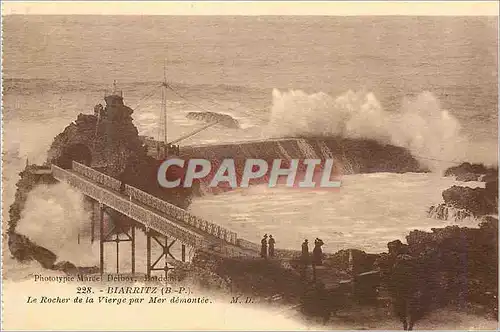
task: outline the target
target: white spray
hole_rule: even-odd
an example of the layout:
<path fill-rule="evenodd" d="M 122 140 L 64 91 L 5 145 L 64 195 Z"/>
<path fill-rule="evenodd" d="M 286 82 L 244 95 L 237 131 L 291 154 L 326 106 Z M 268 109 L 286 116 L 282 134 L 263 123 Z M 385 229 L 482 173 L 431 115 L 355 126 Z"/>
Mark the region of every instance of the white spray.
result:
<path fill-rule="evenodd" d="M 274 89 L 273 94 L 273 103 L 267 133 L 267 137 L 300 136 L 331 136 L 338 135 L 349 138 L 362 138 L 373 139 L 385 144 L 391 144 L 406 148 L 425 165 L 436 171 L 441 171 L 462 161 L 481 162 L 488 164 L 496 164 L 497 157 L 490 152 L 478 154 L 480 147 L 471 144 L 463 133 L 459 121 L 447 110 L 443 109 L 435 96 L 429 92 L 423 92 L 415 97 L 404 100 L 400 111 L 396 113 L 384 110 L 373 93 L 356 92 L 350 91 L 335 98 L 323 93 L 308 94 L 299 90 L 284 92 Z"/>

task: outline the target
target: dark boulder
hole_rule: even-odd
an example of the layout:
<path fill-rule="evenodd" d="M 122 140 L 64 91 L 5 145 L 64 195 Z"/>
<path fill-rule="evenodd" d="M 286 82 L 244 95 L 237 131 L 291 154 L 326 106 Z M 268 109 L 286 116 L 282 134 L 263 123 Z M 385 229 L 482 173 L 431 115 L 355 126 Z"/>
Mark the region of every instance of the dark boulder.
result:
<path fill-rule="evenodd" d="M 374 263 L 378 256 L 374 254 L 368 254 L 362 250 L 356 249 L 346 249 L 335 252 L 333 255 L 328 255 L 323 264 L 328 267 L 333 267 L 345 271 L 352 269 L 352 272 L 355 274 L 366 272 L 372 270 Z"/>
<path fill-rule="evenodd" d="M 482 181 L 484 177 L 497 177 L 498 173 L 498 168 L 487 167 L 482 164 L 472 164 L 468 162 L 465 162 L 460 165 L 448 168 L 445 172 L 443 176 L 455 176 L 458 181 L 465 181 L 463 182 L 472 181 Z"/>
<path fill-rule="evenodd" d="M 20 261 L 26 261 L 35 260 L 39 262 L 43 267 L 49 269 L 53 266 L 55 262 L 57 257 L 54 253 L 49 250 L 35 244 L 25 236 L 14 232 L 9 232 L 8 244 L 10 251 L 14 258 Z"/>
<path fill-rule="evenodd" d="M 406 237 L 412 256 L 418 257 L 421 270 L 419 279 L 424 282 L 431 295 L 429 299 L 433 305 L 441 305 L 452 304 L 462 307 L 471 302 L 479 303 L 494 311 L 498 309 L 497 303 L 492 303 L 487 294 L 497 294 L 498 288 L 497 284 L 498 274 L 497 270 L 498 264 L 498 219 L 485 217 L 479 228 L 472 228 L 453 226 L 432 229 L 433 232 L 413 231 Z"/>
<path fill-rule="evenodd" d="M 446 205 L 468 210 L 475 216 L 479 216 L 498 213 L 498 191 L 494 183 L 487 183 L 487 188 L 473 188 L 457 186 L 453 186 L 450 188 L 443 191 L 442 196 Z"/>

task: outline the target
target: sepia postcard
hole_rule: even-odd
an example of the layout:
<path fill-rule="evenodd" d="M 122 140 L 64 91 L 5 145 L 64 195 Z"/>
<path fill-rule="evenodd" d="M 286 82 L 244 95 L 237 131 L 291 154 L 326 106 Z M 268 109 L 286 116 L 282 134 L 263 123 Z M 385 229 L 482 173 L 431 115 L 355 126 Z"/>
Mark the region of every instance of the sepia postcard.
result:
<path fill-rule="evenodd" d="M 498 1 L 237 2 L 85 1 L 2 1 L 2 330 L 131 331 L 163 330 L 498 330 L 498 10 Z"/>

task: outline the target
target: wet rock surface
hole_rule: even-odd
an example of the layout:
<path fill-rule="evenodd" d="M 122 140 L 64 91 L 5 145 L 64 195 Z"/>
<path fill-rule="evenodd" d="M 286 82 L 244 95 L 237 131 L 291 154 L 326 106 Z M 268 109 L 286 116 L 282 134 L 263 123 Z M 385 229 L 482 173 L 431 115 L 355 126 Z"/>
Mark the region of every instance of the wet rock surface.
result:
<path fill-rule="evenodd" d="M 498 168 L 484 166 L 483 164 L 473 164 L 465 162 L 460 165 L 448 168 L 445 172 L 443 176 L 456 176 L 457 181 L 461 181 L 465 182 L 470 181 L 484 181 L 486 182 L 490 180 L 498 177 Z"/>
<path fill-rule="evenodd" d="M 461 222 L 469 218 L 474 218 L 474 216 L 469 210 L 462 208 L 456 208 L 452 206 L 448 206 L 446 203 L 442 203 L 436 206 L 431 206 L 428 211 L 428 217 L 443 220 L 452 220 L 456 222 Z"/>
<path fill-rule="evenodd" d="M 57 257 L 54 253 L 49 250 L 37 245 L 30 240 L 25 236 L 17 233 L 13 231 L 8 233 L 8 245 L 11 253 L 13 257 L 22 262 L 33 260 L 38 261 L 44 268 L 51 269 L 56 261 Z"/>
<path fill-rule="evenodd" d="M 301 270 L 300 252 L 288 251 L 279 252 L 279 259 L 246 258 L 234 259 L 218 257 L 209 253 L 199 253 L 185 273 L 192 276 L 195 267 L 204 273 L 204 278 L 213 278 L 214 284 L 224 280 L 225 289 L 234 293 L 256 297 L 264 301 L 272 299 L 295 306 L 306 316 L 317 317 L 325 322 L 331 319 L 360 320 L 364 308 L 373 308 L 387 315 L 393 314 L 405 321 L 407 327 L 413 324 L 417 326 L 420 319 L 440 308 L 450 307 L 463 311 L 480 308 L 477 312 L 491 318 L 497 318 L 498 304 L 496 300 L 498 271 L 498 219 L 485 216 L 478 228 L 452 226 L 434 229 L 430 232 L 414 230 L 407 235 L 407 245 L 399 240 L 388 242 L 388 253 L 370 254 L 355 249 L 339 251 L 333 254 L 325 254 L 322 266 L 316 268 L 316 282 L 309 264 L 304 277 Z"/>
<path fill-rule="evenodd" d="M 491 214 L 498 214 L 498 191 L 493 183 L 486 188 L 473 188 L 457 186 L 453 186 L 450 188 L 443 191 L 442 196 L 446 205 L 454 207 L 468 210 L 475 216 L 481 216 Z"/>
<path fill-rule="evenodd" d="M 436 206 L 431 206 L 428 211 L 428 216 L 443 220 L 451 220 L 460 221 L 470 217 L 476 218 L 493 214 L 498 214 L 498 168 L 487 167 L 481 164 L 471 164 L 466 162 L 458 166 L 449 168 L 445 172 L 445 176 L 455 176 L 458 181 L 476 181 L 485 182 L 485 188 L 473 188 L 455 185 L 443 191 L 442 195 L 444 203 L 439 204 Z"/>

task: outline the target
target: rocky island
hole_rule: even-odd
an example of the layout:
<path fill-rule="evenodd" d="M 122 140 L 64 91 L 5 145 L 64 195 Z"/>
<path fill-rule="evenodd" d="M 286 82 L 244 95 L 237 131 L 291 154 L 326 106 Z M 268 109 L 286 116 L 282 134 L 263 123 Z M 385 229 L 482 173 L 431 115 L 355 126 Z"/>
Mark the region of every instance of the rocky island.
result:
<path fill-rule="evenodd" d="M 490 215 L 498 215 L 498 168 L 490 168 L 480 164 L 463 163 L 458 166 L 452 167 L 445 171 L 445 176 L 452 176 L 456 177 L 457 181 L 475 181 L 484 182 L 484 188 L 473 188 L 455 185 L 443 191 L 442 195 L 444 202 L 436 206 L 430 207 L 428 212 L 431 217 L 435 217 L 439 219 L 446 220 L 450 219 L 461 220 L 468 217 L 472 217 L 477 218 Z"/>

